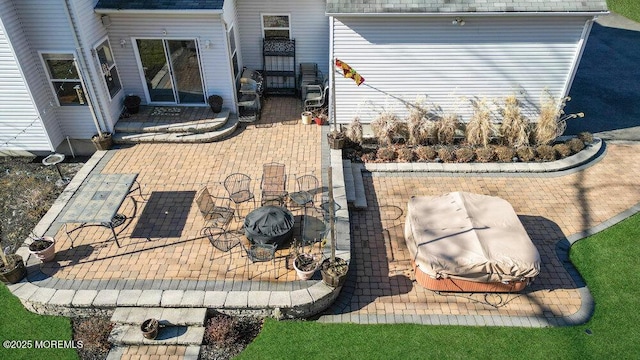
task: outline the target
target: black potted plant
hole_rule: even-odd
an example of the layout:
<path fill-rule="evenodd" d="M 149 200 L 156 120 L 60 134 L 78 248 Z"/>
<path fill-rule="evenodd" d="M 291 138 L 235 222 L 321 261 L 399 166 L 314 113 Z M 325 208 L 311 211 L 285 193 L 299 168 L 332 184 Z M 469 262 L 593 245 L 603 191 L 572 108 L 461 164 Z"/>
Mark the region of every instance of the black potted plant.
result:
<path fill-rule="evenodd" d="M 220 113 L 222 110 L 223 99 L 221 96 L 217 95 L 212 95 L 208 97 L 208 103 L 214 113 Z"/>
<path fill-rule="evenodd" d="M 124 100 L 124 105 L 126 109 L 129 114 L 135 114 L 139 112 L 139 107 L 141 102 L 141 98 L 139 96 L 135 95 L 127 95 Z"/>
<path fill-rule="evenodd" d="M 335 205 L 333 196 L 332 177 L 332 168 L 329 166 L 328 171 L 329 207 L 329 224 L 331 235 L 331 257 L 323 261 L 320 267 L 323 282 L 329 286 L 336 288 L 343 285 L 348 271 L 348 264 L 346 260 L 336 257 L 335 253 L 336 251 L 335 217 Z"/>

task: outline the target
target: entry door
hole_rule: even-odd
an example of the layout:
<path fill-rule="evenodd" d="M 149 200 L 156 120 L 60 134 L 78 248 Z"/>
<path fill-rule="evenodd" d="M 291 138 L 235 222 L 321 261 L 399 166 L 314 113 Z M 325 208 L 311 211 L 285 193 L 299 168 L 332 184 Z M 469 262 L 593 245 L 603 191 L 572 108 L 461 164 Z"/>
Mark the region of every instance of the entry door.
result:
<path fill-rule="evenodd" d="M 163 103 L 205 103 L 198 53 L 195 40 L 171 40 L 149 39 L 136 39 L 141 66 L 149 96 L 150 102 Z"/>

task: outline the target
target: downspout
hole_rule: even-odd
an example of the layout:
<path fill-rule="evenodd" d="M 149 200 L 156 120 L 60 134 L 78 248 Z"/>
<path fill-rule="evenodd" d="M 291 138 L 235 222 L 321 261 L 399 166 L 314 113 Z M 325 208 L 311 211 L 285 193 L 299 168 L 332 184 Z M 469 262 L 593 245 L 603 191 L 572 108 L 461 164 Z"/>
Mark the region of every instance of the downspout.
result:
<path fill-rule="evenodd" d="M 561 98 L 568 96 L 571 87 L 578 69 L 586 44 L 588 38 L 592 27 L 594 22 L 597 17 L 595 17 L 586 21 L 578 44 L 578 50 L 573 60 L 571 69 L 569 74 L 565 82 L 563 92 Z"/>
<path fill-rule="evenodd" d="M 95 126 L 101 138 L 102 137 L 103 129 L 107 129 L 102 110 L 98 100 L 98 112 L 96 112 L 92 99 L 97 99 L 95 89 L 91 80 L 80 41 L 76 24 L 72 17 L 71 10 L 72 5 L 69 0 L 64 0 L 64 8 L 67 19 L 72 28 L 73 39 L 76 48 L 77 62 L 76 62 L 80 77 L 80 80 L 84 88 L 87 92 L 86 97 L 88 106 Z M 84 74 L 87 74 L 89 82 L 84 82 Z"/>
<path fill-rule="evenodd" d="M 333 131 L 337 131 L 336 107 L 335 104 L 335 70 L 334 66 L 335 62 L 334 53 L 334 34 L 335 18 L 332 16 L 330 16 L 330 56 L 329 73 L 331 86 L 330 99 L 329 104 L 330 124 L 333 123 Z"/>

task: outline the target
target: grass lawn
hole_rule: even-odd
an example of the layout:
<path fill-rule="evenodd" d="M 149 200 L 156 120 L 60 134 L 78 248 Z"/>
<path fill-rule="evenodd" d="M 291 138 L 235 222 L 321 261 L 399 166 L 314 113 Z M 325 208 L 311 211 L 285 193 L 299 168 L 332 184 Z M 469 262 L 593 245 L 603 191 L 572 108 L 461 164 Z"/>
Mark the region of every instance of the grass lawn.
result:
<path fill-rule="evenodd" d="M 635 21 L 640 22 L 640 1 L 636 0 L 607 0 L 607 4 L 610 10 L 626 17 Z"/>
<path fill-rule="evenodd" d="M 70 341 L 72 337 L 71 323 L 69 319 L 64 317 L 44 316 L 38 315 L 30 312 L 25 309 L 17 298 L 10 293 L 6 286 L 0 284 L 0 304 L 2 304 L 2 309 L 0 313 L 0 340 L 4 341 L 9 340 L 31 340 L 34 348 L 36 340 L 56 340 Z M 4 346 L 0 348 L 0 359 L 54 359 L 58 360 L 69 359 L 78 359 L 76 349 L 5 349 Z"/>
<path fill-rule="evenodd" d="M 400 325 L 321 324 L 314 322 L 295 321 L 291 322 L 270 320 L 266 321 L 263 331 L 241 355 L 241 359 L 358 359 L 453 358 L 458 359 L 469 358 L 513 359 L 518 358 L 553 359 L 626 359 L 637 358 L 640 353 L 640 315 L 638 308 L 640 293 L 640 261 L 640 215 L 636 215 L 614 227 L 579 242 L 571 248 L 571 259 L 585 279 L 596 301 L 595 314 L 587 324 L 573 327 L 535 329 L 523 328 Z"/>

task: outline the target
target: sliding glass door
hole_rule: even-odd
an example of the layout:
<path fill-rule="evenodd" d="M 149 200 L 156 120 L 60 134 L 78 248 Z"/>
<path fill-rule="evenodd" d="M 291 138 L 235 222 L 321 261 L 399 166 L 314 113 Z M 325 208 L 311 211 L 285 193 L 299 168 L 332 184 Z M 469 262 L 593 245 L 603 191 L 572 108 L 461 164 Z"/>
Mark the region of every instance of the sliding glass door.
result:
<path fill-rule="evenodd" d="M 149 96 L 151 102 L 166 103 L 180 103 L 197 104 L 205 102 L 198 54 L 195 40 L 169 40 L 147 39 L 136 39 L 140 62 Z"/>

